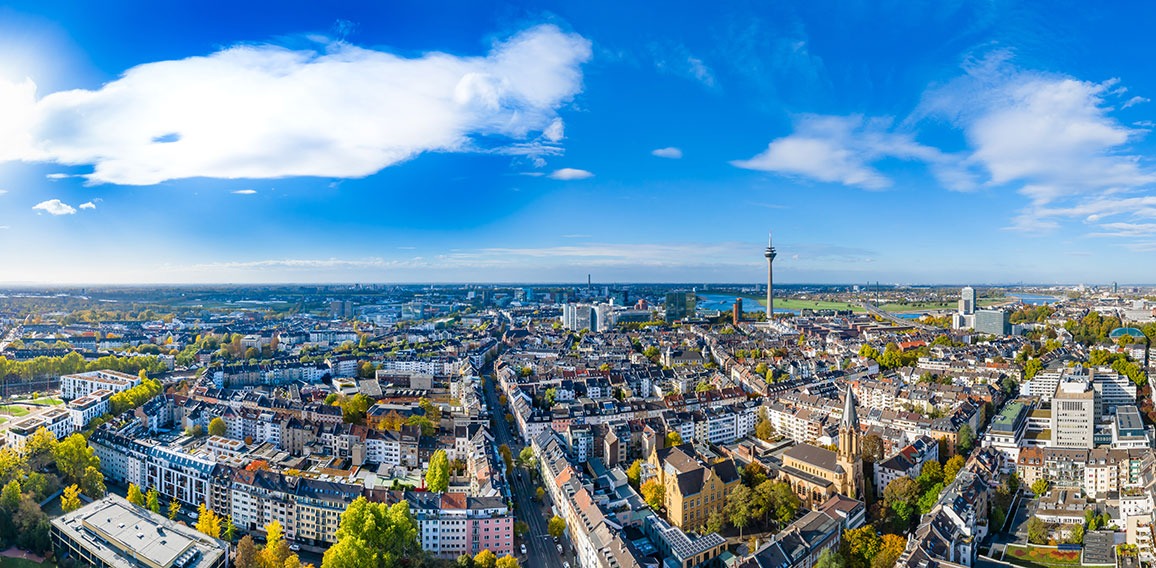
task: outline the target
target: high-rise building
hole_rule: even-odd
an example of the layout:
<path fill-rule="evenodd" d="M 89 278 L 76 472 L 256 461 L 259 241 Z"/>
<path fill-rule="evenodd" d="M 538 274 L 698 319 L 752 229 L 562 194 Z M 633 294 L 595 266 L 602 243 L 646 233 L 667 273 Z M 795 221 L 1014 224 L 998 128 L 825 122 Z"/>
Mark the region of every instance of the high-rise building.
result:
<path fill-rule="evenodd" d="M 1086 375 L 1072 375 L 1066 377 L 1059 382 L 1052 398 L 1052 418 L 1051 422 L 1052 437 L 1051 446 L 1058 447 L 1092 448 L 1094 444 L 1093 438 L 1096 418 L 1096 392 Z"/>
<path fill-rule="evenodd" d="M 333 317 L 342 318 L 350 318 L 354 316 L 356 304 L 348 300 L 344 301 L 339 300 L 330 302 L 330 312 Z"/>
<path fill-rule="evenodd" d="M 696 303 L 696 295 L 692 292 L 673 292 L 666 294 L 666 314 L 665 318 L 667 322 L 671 322 L 685 319 L 691 316 L 695 313 Z"/>
<path fill-rule="evenodd" d="M 959 307 L 958 312 L 963 315 L 969 315 L 973 314 L 976 308 L 976 297 L 975 290 L 971 287 L 964 287 L 961 291 L 961 296 L 959 302 Z"/>
<path fill-rule="evenodd" d="M 977 310 L 974 315 L 974 324 L 973 328 L 976 332 L 999 336 L 1009 335 L 1010 329 L 1010 316 L 1008 312 L 1003 310 Z"/>
<path fill-rule="evenodd" d="M 742 298 L 736 298 L 734 303 L 732 307 L 732 320 L 733 325 L 737 327 L 742 320 L 743 312 L 743 305 Z"/>

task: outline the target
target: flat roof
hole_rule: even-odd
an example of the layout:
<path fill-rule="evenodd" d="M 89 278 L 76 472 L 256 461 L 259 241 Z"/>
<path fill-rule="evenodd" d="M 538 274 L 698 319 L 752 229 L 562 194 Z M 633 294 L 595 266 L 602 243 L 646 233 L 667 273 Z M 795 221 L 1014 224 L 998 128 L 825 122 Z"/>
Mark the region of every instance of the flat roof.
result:
<path fill-rule="evenodd" d="M 116 495 L 110 495 L 50 521 L 57 529 L 115 568 L 138 568 L 143 565 L 153 568 L 193 568 L 199 565 L 213 565 L 226 551 L 225 544 L 135 505 Z"/>

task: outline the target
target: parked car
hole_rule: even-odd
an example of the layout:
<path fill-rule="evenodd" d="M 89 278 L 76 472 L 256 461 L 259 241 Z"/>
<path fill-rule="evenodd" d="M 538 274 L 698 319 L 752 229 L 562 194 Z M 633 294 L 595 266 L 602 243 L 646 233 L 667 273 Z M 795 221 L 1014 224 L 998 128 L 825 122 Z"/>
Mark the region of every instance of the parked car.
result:
<path fill-rule="evenodd" d="M 563 553 L 563 549 L 561 545 L 559 544 L 555 546 L 557 549 L 559 554 L 561 554 Z"/>
<path fill-rule="evenodd" d="M 521 554 L 524 555 L 528 554 L 527 553 L 526 545 L 524 543 L 520 545 Z"/>
<path fill-rule="evenodd" d="M 290 550 L 295 552 L 300 550 L 300 546 L 297 544 L 290 544 L 288 548 Z"/>
<path fill-rule="evenodd" d="M 564 561 L 563 564 L 563 568 L 570 568 L 568 561 Z"/>

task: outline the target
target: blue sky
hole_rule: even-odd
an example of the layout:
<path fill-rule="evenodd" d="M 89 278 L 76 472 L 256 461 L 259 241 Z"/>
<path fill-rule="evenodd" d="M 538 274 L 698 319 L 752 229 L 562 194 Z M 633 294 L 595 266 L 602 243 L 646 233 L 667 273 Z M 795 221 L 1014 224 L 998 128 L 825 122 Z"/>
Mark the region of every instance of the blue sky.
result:
<path fill-rule="evenodd" d="M 1155 77 L 1150 72 L 1156 44 L 1146 39 L 1155 7 L 1143 4 L 822 2 L 730 3 L 704 11 L 702 3 L 524 3 L 260 3 L 31 2 L 0 5 L 0 257 L 6 282 L 258 282 L 583 281 L 752 282 L 761 280 L 766 233 L 774 230 L 779 282 L 1009 283 L 1153 282 L 1156 251 Z"/>

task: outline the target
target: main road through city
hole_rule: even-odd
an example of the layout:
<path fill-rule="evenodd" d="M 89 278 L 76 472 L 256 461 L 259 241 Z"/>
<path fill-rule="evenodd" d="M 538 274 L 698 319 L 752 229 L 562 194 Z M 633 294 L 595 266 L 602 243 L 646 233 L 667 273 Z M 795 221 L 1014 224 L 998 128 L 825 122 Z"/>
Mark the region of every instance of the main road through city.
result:
<path fill-rule="evenodd" d="M 520 559 L 522 566 L 533 567 L 563 568 L 563 562 L 569 560 L 572 568 L 576 568 L 576 564 L 569 555 L 565 558 L 559 553 L 553 540 L 547 532 L 547 520 L 544 505 L 534 499 L 537 487 L 531 480 L 531 475 L 525 470 L 516 467 L 516 473 L 508 479 L 513 496 L 517 504 L 517 517 L 528 524 L 530 528 L 529 533 L 523 537 L 522 542 L 526 543 L 528 556 Z M 505 411 L 499 404 L 496 388 L 496 378 L 491 377 L 486 380 L 485 388 L 489 408 L 497 423 L 494 433 L 497 444 L 507 444 L 516 460 L 523 446 L 511 433 L 511 426 L 504 418 Z M 562 541 L 563 549 L 569 552 L 571 547 L 568 542 Z M 520 554 L 520 549 L 515 542 L 515 552 Z"/>

